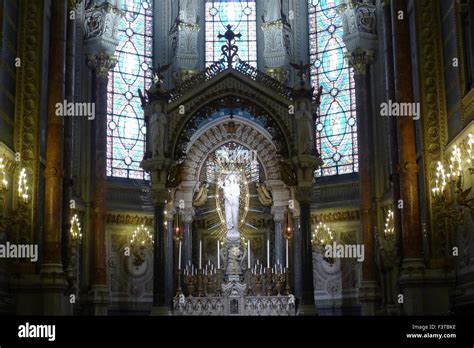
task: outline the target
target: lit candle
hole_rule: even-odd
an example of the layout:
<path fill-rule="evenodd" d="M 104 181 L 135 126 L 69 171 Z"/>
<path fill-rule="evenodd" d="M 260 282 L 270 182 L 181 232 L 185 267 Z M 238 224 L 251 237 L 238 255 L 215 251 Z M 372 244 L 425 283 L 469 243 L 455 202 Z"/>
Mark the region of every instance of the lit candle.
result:
<path fill-rule="evenodd" d="M 217 269 L 220 269 L 220 243 L 218 239 L 217 242 Z"/>
<path fill-rule="evenodd" d="M 270 268 L 270 242 L 268 238 L 267 241 L 267 268 Z"/>
<path fill-rule="evenodd" d="M 286 241 L 286 268 L 289 268 L 289 243 L 287 238 Z"/>
<path fill-rule="evenodd" d="M 252 268 L 251 267 L 251 256 L 250 243 L 250 239 L 248 239 L 248 269 Z"/>
<path fill-rule="evenodd" d="M 200 240 L 199 249 L 199 269 L 202 269 L 202 240 Z"/>
<path fill-rule="evenodd" d="M 181 269 L 181 259 L 182 247 L 182 243 L 180 239 L 179 244 L 179 251 L 178 256 L 179 254 L 178 261 L 178 269 Z"/>

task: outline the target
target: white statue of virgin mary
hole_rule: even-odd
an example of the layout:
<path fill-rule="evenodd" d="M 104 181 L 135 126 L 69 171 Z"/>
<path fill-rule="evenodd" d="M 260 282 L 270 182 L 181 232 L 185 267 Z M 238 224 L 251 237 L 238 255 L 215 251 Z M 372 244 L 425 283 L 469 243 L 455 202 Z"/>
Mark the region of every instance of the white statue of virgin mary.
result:
<path fill-rule="evenodd" d="M 240 237 L 239 228 L 238 221 L 239 223 L 239 215 L 240 193 L 240 179 L 238 173 L 231 173 L 227 175 L 224 183 L 220 183 L 220 187 L 223 189 L 224 197 L 225 217 L 227 234 L 227 238 L 235 239 Z"/>

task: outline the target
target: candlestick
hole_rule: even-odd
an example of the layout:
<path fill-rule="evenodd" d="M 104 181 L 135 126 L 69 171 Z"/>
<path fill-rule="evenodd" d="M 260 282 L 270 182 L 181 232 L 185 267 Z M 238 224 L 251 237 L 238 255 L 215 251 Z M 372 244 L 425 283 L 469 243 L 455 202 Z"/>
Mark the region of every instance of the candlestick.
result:
<path fill-rule="evenodd" d="M 268 238 L 267 241 L 267 268 L 270 268 L 270 242 Z"/>
<path fill-rule="evenodd" d="M 289 243 L 287 238 L 286 240 L 286 268 L 290 267 L 289 266 Z"/>
<path fill-rule="evenodd" d="M 180 239 L 179 244 L 179 251 L 178 256 L 179 254 L 178 261 L 178 269 L 181 269 L 181 259 L 182 247 L 182 243 Z"/>
<path fill-rule="evenodd" d="M 217 269 L 220 269 L 220 243 L 218 239 L 217 242 Z"/>
<path fill-rule="evenodd" d="M 199 249 L 199 269 L 202 269 L 202 240 L 200 240 Z"/>
<path fill-rule="evenodd" d="M 248 269 L 252 268 L 251 267 L 251 254 L 250 243 L 250 239 L 248 239 Z"/>

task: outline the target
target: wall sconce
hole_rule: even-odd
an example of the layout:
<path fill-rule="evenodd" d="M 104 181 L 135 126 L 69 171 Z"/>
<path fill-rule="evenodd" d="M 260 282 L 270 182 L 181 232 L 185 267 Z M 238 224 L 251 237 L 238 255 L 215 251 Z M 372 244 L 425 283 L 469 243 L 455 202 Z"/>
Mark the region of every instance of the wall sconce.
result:
<path fill-rule="evenodd" d="M 395 231 L 394 220 L 394 214 L 392 210 L 390 208 L 387 213 L 384 229 L 384 235 L 389 238 L 394 236 Z"/>
<path fill-rule="evenodd" d="M 4 160 L 3 156 L 0 156 L 0 192 L 3 192 L 8 190 L 8 181 L 6 177 Z"/>
<path fill-rule="evenodd" d="M 75 214 L 71 219 L 71 229 L 70 227 L 71 242 L 77 242 L 81 240 L 82 239 L 81 226 L 77 214 Z"/>
<path fill-rule="evenodd" d="M 465 164 L 470 175 L 474 174 L 474 138 L 471 132 L 466 137 L 459 145 L 454 145 L 451 152 L 451 156 L 447 164 L 443 164 L 441 161 L 437 163 L 436 172 L 436 176 L 432 193 L 437 203 L 443 206 L 444 210 L 443 216 L 463 225 L 464 209 L 474 210 L 474 198 L 469 198 L 472 188 L 470 185 L 466 190 L 464 187 L 465 181 L 469 182 L 465 176 Z"/>
<path fill-rule="evenodd" d="M 27 175 L 25 167 L 21 169 L 19 176 L 18 187 L 18 196 L 20 200 L 24 203 L 28 203 L 29 199 L 29 196 L 28 191 L 29 191 Z"/>
<path fill-rule="evenodd" d="M 389 270 L 393 268 L 398 264 L 398 260 L 395 230 L 395 219 L 393 209 L 383 209 L 385 216 L 385 220 L 384 227 L 381 233 L 379 229 L 375 229 L 375 233 L 376 239 L 380 247 L 381 259 L 382 265 L 384 269 Z"/>

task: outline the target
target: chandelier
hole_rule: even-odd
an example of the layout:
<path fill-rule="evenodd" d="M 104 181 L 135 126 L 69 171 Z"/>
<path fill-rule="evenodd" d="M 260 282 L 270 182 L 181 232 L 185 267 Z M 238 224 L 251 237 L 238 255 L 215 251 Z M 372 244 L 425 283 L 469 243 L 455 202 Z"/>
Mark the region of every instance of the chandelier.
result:
<path fill-rule="evenodd" d="M 316 226 L 316 227 L 313 234 L 312 235 L 312 243 L 314 247 L 323 251 L 326 245 L 331 244 L 334 240 L 334 238 L 332 230 L 325 224 L 321 222 Z"/>
<path fill-rule="evenodd" d="M 466 182 L 470 182 L 469 178 L 465 176 L 467 172 L 470 175 L 474 174 L 474 136 L 470 132 L 466 138 L 457 145 L 453 146 L 449 160 L 444 163 L 440 161 L 437 163 L 436 172 L 432 193 L 436 203 L 443 207 L 444 211 L 442 215 L 450 219 L 454 222 L 463 223 L 464 213 L 464 209 L 474 210 L 474 198 L 469 198 L 473 186 L 465 187 Z"/>
<path fill-rule="evenodd" d="M 0 157 L 0 191 L 7 191 L 8 189 L 8 181 L 6 178 L 5 168 L 5 164 L 3 163 L 4 159 L 3 157 Z"/>
<path fill-rule="evenodd" d="M 153 237 L 150 231 L 143 225 L 141 225 L 134 231 L 131 238 L 130 243 L 131 246 L 137 248 L 147 248 L 153 246 L 154 240 L 153 242 Z"/>

